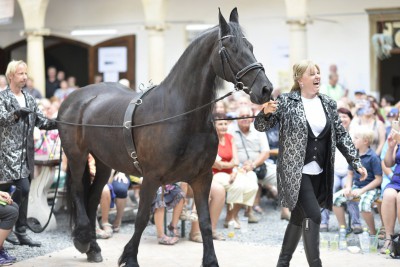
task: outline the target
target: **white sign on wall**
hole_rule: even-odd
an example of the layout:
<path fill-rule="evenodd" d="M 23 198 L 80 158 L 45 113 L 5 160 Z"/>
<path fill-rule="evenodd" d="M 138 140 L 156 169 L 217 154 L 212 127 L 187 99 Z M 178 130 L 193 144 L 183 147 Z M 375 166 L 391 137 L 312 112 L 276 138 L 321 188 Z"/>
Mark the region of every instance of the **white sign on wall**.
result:
<path fill-rule="evenodd" d="M 108 72 L 126 72 L 127 70 L 127 47 L 103 47 L 98 49 L 98 66 L 99 72 L 103 73 Z"/>
<path fill-rule="evenodd" d="M 0 24 L 3 24 L 10 23 L 12 18 L 14 15 L 14 0 L 0 0 Z"/>

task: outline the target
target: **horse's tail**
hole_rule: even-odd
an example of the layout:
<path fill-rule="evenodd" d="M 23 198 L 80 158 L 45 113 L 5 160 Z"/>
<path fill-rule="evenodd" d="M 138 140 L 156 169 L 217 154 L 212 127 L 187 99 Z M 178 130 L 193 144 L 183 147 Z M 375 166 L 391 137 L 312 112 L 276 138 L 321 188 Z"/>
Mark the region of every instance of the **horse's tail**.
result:
<path fill-rule="evenodd" d="M 74 186 L 83 186 L 84 190 L 84 205 L 87 206 L 89 189 L 90 188 L 91 180 L 88 161 L 85 166 L 85 170 L 80 180 L 79 177 L 72 178 L 70 167 L 71 166 L 67 165 L 66 180 L 66 189 L 67 205 L 67 209 L 69 213 L 70 227 L 72 228 L 77 216 L 75 203 L 73 194 L 71 186 L 74 181 L 77 184 Z M 72 180 L 75 179 L 75 181 Z"/>

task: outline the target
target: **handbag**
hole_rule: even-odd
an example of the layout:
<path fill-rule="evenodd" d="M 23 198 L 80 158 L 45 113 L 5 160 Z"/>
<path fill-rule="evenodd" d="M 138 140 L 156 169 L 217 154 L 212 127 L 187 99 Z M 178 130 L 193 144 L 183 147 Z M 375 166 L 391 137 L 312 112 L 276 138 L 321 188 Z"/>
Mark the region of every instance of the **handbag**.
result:
<path fill-rule="evenodd" d="M 253 171 L 255 172 L 257 177 L 259 180 L 263 180 L 267 174 L 267 167 L 264 161 L 260 166 L 256 167 Z M 244 148 L 248 159 L 250 159 L 248 152 L 243 139 L 242 135 L 240 131 L 237 131 L 239 134 Z"/>

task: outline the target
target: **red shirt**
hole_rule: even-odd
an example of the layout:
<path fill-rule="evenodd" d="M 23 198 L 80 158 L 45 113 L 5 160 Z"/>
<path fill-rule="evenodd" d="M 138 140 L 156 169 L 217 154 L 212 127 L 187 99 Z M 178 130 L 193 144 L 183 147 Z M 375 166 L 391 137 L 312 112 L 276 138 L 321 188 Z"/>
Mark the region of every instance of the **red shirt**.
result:
<path fill-rule="evenodd" d="M 223 145 L 220 143 L 219 142 L 218 149 L 218 156 L 221 157 L 223 162 L 229 162 L 232 160 L 233 156 L 232 144 L 233 140 L 233 136 L 229 134 L 225 134 L 225 144 Z M 224 169 L 220 170 L 213 168 L 213 173 L 224 172 L 230 174 L 232 173 L 232 168 L 228 169 Z"/>

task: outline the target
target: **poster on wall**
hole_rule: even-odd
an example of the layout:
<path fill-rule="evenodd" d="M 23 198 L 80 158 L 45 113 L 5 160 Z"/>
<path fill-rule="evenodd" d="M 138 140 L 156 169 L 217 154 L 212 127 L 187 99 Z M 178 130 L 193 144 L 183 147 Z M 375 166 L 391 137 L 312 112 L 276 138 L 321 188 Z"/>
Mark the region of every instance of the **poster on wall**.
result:
<path fill-rule="evenodd" d="M 104 81 L 109 82 L 117 82 L 119 78 L 119 72 L 127 72 L 127 47 L 101 47 L 98 51 L 98 71 L 104 75 Z"/>

